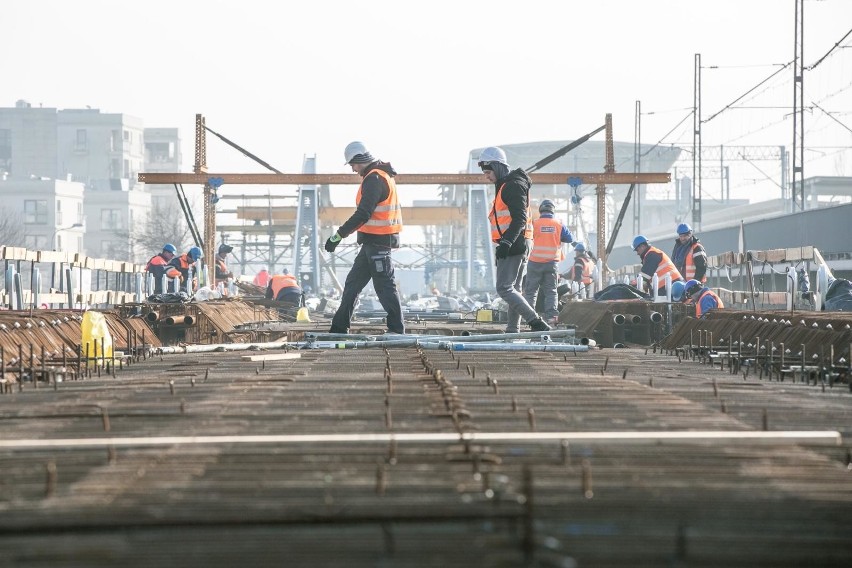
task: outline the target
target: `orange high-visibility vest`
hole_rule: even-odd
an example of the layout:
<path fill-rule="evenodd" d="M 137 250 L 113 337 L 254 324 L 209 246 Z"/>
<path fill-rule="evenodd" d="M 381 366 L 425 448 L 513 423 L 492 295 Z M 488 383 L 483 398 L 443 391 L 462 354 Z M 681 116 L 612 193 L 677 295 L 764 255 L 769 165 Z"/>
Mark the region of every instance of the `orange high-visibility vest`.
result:
<path fill-rule="evenodd" d="M 585 257 L 580 257 L 575 260 L 575 264 L 574 268 L 576 271 L 576 262 L 579 261 L 581 262 L 583 266 L 582 273 L 580 277 L 580 280 L 582 283 L 587 285 L 592 283 L 592 275 L 594 268 L 594 264 L 589 258 Z M 574 278 L 576 282 L 577 276 L 575 273 Z"/>
<path fill-rule="evenodd" d="M 715 299 L 717 304 L 717 308 L 720 309 L 724 308 L 723 303 L 717 294 L 708 289 L 706 291 L 696 298 L 694 299 L 696 314 L 696 318 L 700 318 L 702 315 L 701 301 L 704 296 L 709 295 Z"/>
<path fill-rule="evenodd" d="M 381 169 L 374 169 L 367 175 L 377 174 L 386 180 L 389 190 L 388 197 L 377 205 L 371 217 L 365 224 L 358 228 L 359 232 L 381 235 L 399 233 L 403 228 L 401 209 L 398 201 L 395 181 L 391 175 Z M 363 179 L 356 197 L 356 206 L 360 204 L 362 195 Z"/>
<path fill-rule="evenodd" d="M 658 286 L 661 288 L 665 286 L 665 278 L 667 274 L 671 274 L 671 278 L 672 282 L 679 280 L 682 280 L 682 276 L 668 255 L 659 249 L 649 245 L 648 249 L 642 257 L 643 261 L 645 256 L 651 252 L 659 253 L 662 258 L 655 272 L 658 277 Z M 651 277 L 643 273 L 643 277 L 650 281 Z"/>
<path fill-rule="evenodd" d="M 700 243 L 695 242 L 690 247 L 690 249 L 687 253 L 685 259 L 685 272 L 684 277 L 687 281 L 695 278 L 696 268 L 694 261 L 694 255 L 695 249 Z M 706 273 L 700 281 L 702 284 L 707 282 Z M 705 259 L 706 257 L 706 253 L 704 253 Z"/>
<path fill-rule="evenodd" d="M 533 248 L 529 258 L 529 262 L 534 262 L 543 263 L 563 260 L 564 256 L 561 244 L 562 224 L 559 220 L 552 218 L 540 217 L 533 222 Z"/>
<path fill-rule="evenodd" d="M 510 212 L 508 207 L 502 199 L 501 192 L 505 186 L 505 182 L 497 191 L 495 197 L 489 216 L 491 227 L 491 237 L 493 242 L 497 243 L 508 229 L 512 221 Z M 533 238 L 533 227 L 529 207 L 527 209 L 527 223 L 524 232 L 524 237 L 527 241 Z"/>
<path fill-rule="evenodd" d="M 272 299 L 276 299 L 280 291 L 285 288 L 298 287 L 298 283 L 295 277 L 289 274 L 276 274 L 271 279 L 269 285 L 272 292 Z"/>

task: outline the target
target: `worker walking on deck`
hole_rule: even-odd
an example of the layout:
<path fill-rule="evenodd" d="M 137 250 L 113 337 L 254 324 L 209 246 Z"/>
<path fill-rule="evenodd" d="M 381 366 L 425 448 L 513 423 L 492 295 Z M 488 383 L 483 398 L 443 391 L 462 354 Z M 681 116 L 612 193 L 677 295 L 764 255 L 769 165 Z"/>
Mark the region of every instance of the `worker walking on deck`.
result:
<path fill-rule="evenodd" d="M 531 180 L 523 169 L 510 170 L 505 153 L 500 147 L 488 147 L 481 152 L 478 163 L 487 180 L 495 185 L 495 198 L 489 214 L 492 241 L 496 244 L 496 292 L 508 305 L 508 316 L 507 333 L 518 333 L 521 318 L 535 331 L 547 331 L 552 329 L 537 313 L 520 292 L 529 254 L 532 247 L 533 225 L 530 218 L 528 201 Z"/>
<path fill-rule="evenodd" d="M 696 279 L 692 279 L 687 282 L 685 286 L 684 292 L 687 303 L 691 303 L 695 304 L 696 318 L 700 318 L 707 314 L 711 310 L 724 308 L 723 303 L 717 294 L 708 287 L 704 286 Z"/>
<path fill-rule="evenodd" d="M 523 287 L 523 294 L 529 306 L 536 306 L 536 299 L 540 293 L 543 297 L 543 317 L 550 325 L 554 325 L 559 314 L 558 305 L 557 283 L 558 277 L 557 263 L 565 258 L 562 249 L 562 243 L 573 243 L 573 238 L 569 230 L 558 219 L 554 218 L 555 204 L 546 198 L 539 206 L 540 217 L 533 222 L 533 248 L 529 258 L 526 277 Z"/>
<path fill-rule="evenodd" d="M 575 256 L 574 263 L 567 273 L 563 274 L 563 277 L 575 283 L 578 290 L 575 297 L 580 299 L 584 298 L 587 299 L 591 298 L 593 275 L 595 264 L 588 255 L 585 245 L 582 243 L 576 243 L 574 250 Z"/>
<path fill-rule="evenodd" d="M 331 254 L 343 239 L 357 231 L 357 241 L 361 248 L 346 279 L 339 307 L 332 320 L 330 333 L 348 333 L 357 297 L 371 279 L 379 300 L 387 314 L 387 325 L 389 332 L 401 334 L 405 332 L 400 299 L 396 284 L 391 251 L 400 247 L 399 235 L 403 226 L 402 217 L 394 177 L 396 173 L 391 164 L 374 158 L 362 142 L 355 141 L 346 146 L 344 152 L 346 163 L 363 178 L 356 196 L 356 211 L 325 243 L 325 250 Z"/>
<path fill-rule="evenodd" d="M 666 276 L 670 275 L 672 282 L 684 279 L 668 255 L 659 249 L 650 245 L 646 237 L 638 234 L 634 239 L 632 245 L 634 250 L 643 262 L 640 273 L 642 280 L 640 289 L 644 292 L 651 294 L 652 277 L 656 274 L 658 278 L 658 285 L 657 296 L 666 294 L 665 288 Z"/>
<path fill-rule="evenodd" d="M 678 237 L 675 242 L 671 258 L 676 267 L 685 280 L 695 279 L 702 283 L 706 283 L 707 259 L 707 255 L 703 246 L 694 234 L 692 229 L 688 223 L 680 223 L 677 228 Z"/>
<path fill-rule="evenodd" d="M 163 246 L 162 252 L 152 257 L 146 265 L 146 271 L 154 277 L 154 293 L 163 293 L 162 285 L 163 275 L 165 275 L 169 262 L 174 258 L 177 251 L 176 247 L 172 243 L 168 243 Z"/>

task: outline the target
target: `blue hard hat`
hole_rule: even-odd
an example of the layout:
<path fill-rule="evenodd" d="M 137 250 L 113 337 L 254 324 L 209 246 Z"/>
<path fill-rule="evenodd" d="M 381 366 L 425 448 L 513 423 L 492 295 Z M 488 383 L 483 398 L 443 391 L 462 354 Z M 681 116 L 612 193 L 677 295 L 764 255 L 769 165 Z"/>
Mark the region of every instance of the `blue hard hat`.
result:
<path fill-rule="evenodd" d="M 647 244 L 648 242 L 647 238 L 645 236 L 641 235 L 637 235 L 633 240 L 632 245 L 632 247 L 634 251 L 642 244 Z"/>
<path fill-rule="evenodd" d="M 194 261 L 198 260 L 203 256 L 203 252 L 201 248 L 197 246 L 193 246 L 195 247 L 190 248 L 188 252 L 188 256 Z"/>
<path fill-rule="evenodd" d="M 692 279 L 685 283 L 684 293 L 687 298 L 691 298 L 695 294 L 702 289 L 702 285 L 697 279 Z"/>
<path fill-rule="evenodd" d="M 586 249 L 583 243 L 577 243 L 574 247 L 574 251 L 577 252 L 584 252 L 587 250 Z"/>
<path fill-rule="evenodd" d="M 680 235 L 687 234 L 692 232 L 692 229 L 689 224 L 685 223 L 682 223 L 677 226 L 677 234 Z"/>
<path fill-rule="evenodd" d="M 683 298 L 685 289 L 686 286 L 684 282 L 679 280 L 672 283 L 671 290 L 671 295 L 672 301 L 676 302 L 680 302 Z"/>
<path fill-rule="evenodd" d="M 169 243 L 168 243 L 163 246 L 163 252 L 169 252 L 173 254 L 177 254 L 177 249 L 173 244 Z"/>

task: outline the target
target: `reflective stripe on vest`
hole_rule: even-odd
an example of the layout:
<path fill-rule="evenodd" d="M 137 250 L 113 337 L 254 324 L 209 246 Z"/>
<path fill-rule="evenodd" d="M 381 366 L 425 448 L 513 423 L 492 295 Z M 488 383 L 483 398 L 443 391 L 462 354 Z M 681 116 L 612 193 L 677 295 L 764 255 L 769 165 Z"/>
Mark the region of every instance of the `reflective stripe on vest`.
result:
<path fill-rule="evenodd" d="M 562 224 L 559 220 L 552 218 L 540 217 L 533 222 L 533 248 L 528 261 L 543 263 L 563 260 L 564 256 L 561 244 Z"/>
<path fill-rule="evenodd" d="M 662 258 L 655 272 L 658 277 L 658 287 L 662 289 L 665 285 L 665 278 L 667 274 L 671 274 L 671 278 L 672 282 L 683 279 L 681 275 L 672 261 L 669 256 L 659 249 L 650 245 L 643 258 L 652 252 L 660 254 Z M 650 281 L 651 277 L 643 273 L 642 277 Z"/>
<path fill-rule="evenodd" d="M 287 274 L 276 274 L 271 278 L 269 286 L 271 287 L 272 293 L 272 299 L 275 299 L 280 291 L 285 288 L 299 287 L 296 279 L 293 275 Z"/>
<path fill-rule="evenodd" d="M 508 207 L 502 199 L 501 193 L 505 186 L 505 182 L 497 191 L 495 197 L 489 216 L 491 227 L 491 238 L 493 242 L 497 243 L 508 229 L 512 221 L 511 214 Z M 524 232 L 524 237 L 527 241 L 533 238 L 533 227 L 529 207 L 527 209 L 527 223 Z"/>
<path fill-rule="evenodd" d="M 695 278 L 696 271 L 696 267 L 694 263 L 695 249 L 700 243 L 695 242 L 690 247 L 690 249 L 687 253 L 685 259 L 685 272 L 684 277 L 687 281 Z M 706 260 L 706 252 L 702 250 L 697 254 L 700 256 L 704 256 Z M 703 285 L 707 279 L 705 274 L 700 281 Z"/>
<path fill-rule="evenodd" d="M 700 318 L 702 315 L 701 301 L 705 296 L 709 295 L 714 298 L 717 304 L 716 308 L 720 309 L 725 308 L 719 296 L 710 290 L 706 289 L 700 296 L 694 300 L 696 313 L 696 318 Z"/>
<path fill-rule="evenodd" d="M 399 233 L 403 227 L 401 211 L 397 196 L 396 184 L 391 175 L 381 169 L 375 169 L 370 171 L 364 179 L 375 173 L 385 180 L 389 188 L 388 197 L 377 205 L 368 221 L 358 228 L 359 232 L 382 235 Z M 356 206 L 360 204 L 364 180 L 363 179 L 356 197 Z"/>

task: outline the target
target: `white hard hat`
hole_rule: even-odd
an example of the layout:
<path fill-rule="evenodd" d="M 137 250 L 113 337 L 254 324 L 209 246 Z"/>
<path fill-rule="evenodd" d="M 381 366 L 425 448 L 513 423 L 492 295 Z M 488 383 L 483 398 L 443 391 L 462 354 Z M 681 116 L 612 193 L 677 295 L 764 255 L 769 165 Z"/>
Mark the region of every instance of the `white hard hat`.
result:
<path fill-rule="evenodd" d="M 353 141 L 346 146 L 344 152 L 345 159 L 346 161 L 344 165 L 348 165 L 354 163 L 370 163 L 375 161 L 363 142 L 357 141 Z"/>
<path fill-rule="evenodd" d="M 483 149 L 479 157 L 479 161 L 480 167 L 483 162 L 498 162 L 504 165 L 508 166 L 506 154 L 500 147 L 488 147 Z"/>

